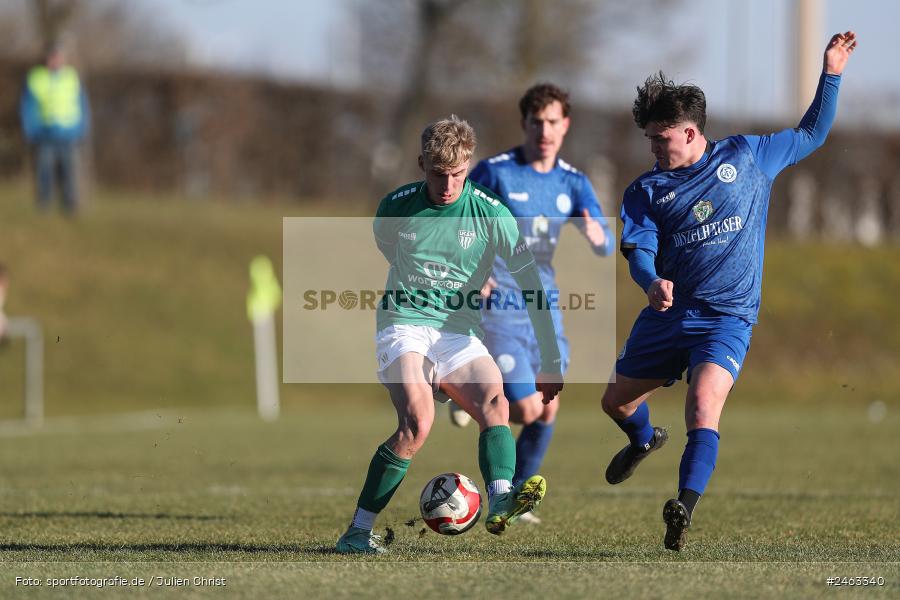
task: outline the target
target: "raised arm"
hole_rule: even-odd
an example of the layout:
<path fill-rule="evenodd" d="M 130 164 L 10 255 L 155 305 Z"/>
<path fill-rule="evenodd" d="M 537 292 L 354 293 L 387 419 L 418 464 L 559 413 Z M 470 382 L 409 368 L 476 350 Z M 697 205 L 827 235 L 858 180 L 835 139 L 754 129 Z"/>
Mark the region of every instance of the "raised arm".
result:
<path fill-rule="evenodd" d="M 761 170 L 773 179 L 780 171 L 806 157 L 823 144 L 830 130 L 836 115 L 838 94 L 842 73 L 849 57 L 857 45 L 855 32 L 849 31 L 833 35 L 825 50 L 823 60 L 823 69 L 813 101 L 801 120 L 797 128 L 784 130 L 767 136 L 744 136 L 752 151 Z"/>
<path fill-rule="evenodd" d="M 823 59 L 823 71 L 813 102 L 805 114 L 797 128 L 803 137 L 799 145 L 795 162 L 807 156 L 823 144 L 836 116 L 838 92 L 840 78 L 849 57 L 857 45 L 855 32 L 836 33 L 827 44 Z"/>

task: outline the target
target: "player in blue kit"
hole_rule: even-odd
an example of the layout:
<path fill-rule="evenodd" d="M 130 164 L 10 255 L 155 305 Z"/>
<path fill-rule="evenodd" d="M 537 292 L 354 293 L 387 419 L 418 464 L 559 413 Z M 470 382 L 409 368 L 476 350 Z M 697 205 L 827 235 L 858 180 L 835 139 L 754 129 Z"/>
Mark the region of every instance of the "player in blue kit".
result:
<path fill-rule="evenodd" d="M 705 96 L 695 85 L 675 85 L 660 73 L 640 86 L 633 110 L 636 125 L 643 129 L 658 163 L 626 189 L 621 214 L 624 226 L 621 245 L 633 278 L 647 294 L 649 306 L 641 312 L 617 361 L 615 382 L 608 386 L 601 402 L 604 410 L 628 436 L 630 442 L 609 464 L 605 477 L 612 485 L 626 480 L 645 457 L 667 441 L 667 431 L 651 425 L 646 400 L 658 387 L 673 384 L 687 368 L 688 387 L 685 414 L 688 441 L 679 466 L 679 494 L 665 503 L 662 516 L 667 526 L 664 542 L 666 549 L 682 550 L 695 507 L 712 475 L 718 453 L 720 416 L 727 396 L 739 376 L 760 305 L 765 227 L 772 181 L 782 169 L 799 161 L 823 144 L 835 117 L 841 74 L 857 43 L 854 32 L 833 35 L 825 50 L 823 72 L 813 101 L 798 127 L 763 136 L 739 135 L 712 142 L 704 137 Z"/>
<path fill-rule="evenodd" d="M 608 229 L 592 185 L 586 176 L 557 157 L 570 125 L 570 106 L 568 93 L 553 84 L 541 83 L 529 88 L 519 102 L 524 141 L 522 145 L 480 162 L 470 175 L 470 179 L 494 191 L 516 218 L 521 232 L 534 256 L 545 290 L 557 290 L 552 261 L 562 226 L 571 220 L 580 228 L 597 255 L 610 255 L 614 248 L 614 237 Z M 485 343 L 503 373 L 505 394 L 510 403 L 510 421 L 524 425 L 517 439 L 515 482 L 524 481 L 538 472 L 552 436 L 558 400 L 545 405 L 533 382 L 540 365 L 540 356 L 533 328 L 526 312 L 499 300 L 519 296 L 522 292 L 501 258 L 494 262 L 492 275 L 481 294 L 487 298 L 493 293 L 498 302 L 487 303 L 482 315 Z M 562 332 L 562 315 L 558 309 L 552 311 L 564 366 L 568 361 L 568 343 Z M 536 523 L 539 519 L 529 513 L 521 521 Z"/>

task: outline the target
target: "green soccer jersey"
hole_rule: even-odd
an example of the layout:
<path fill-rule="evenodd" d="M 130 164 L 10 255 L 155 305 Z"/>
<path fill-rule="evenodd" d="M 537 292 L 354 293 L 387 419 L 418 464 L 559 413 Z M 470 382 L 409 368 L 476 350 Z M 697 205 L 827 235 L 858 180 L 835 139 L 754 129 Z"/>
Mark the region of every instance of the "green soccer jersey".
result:
<path fill-rule="evenodd" d="M 559 352 L 550 312 L 541 300 L 546 297 L 531 254 L 511 213 L 489 190 L 467 180 L 458 199 L 450 205 L 435 205 L 428 199 L 424 181 L 406 185 L 389 194 L 381 201 L 373 225 L 377 245 L 390 264 L 385 290 L 377 312 L 377 330 L 396 324 L 421 325 L 456 333 L 481 337 L 480 291 L 490 274 L 495 255 L 502 256 L 524 293 L 531 290 L 531 298 L 527 305 L 541 349 L 543 368 L 546 372 L 559 372 Z"/>

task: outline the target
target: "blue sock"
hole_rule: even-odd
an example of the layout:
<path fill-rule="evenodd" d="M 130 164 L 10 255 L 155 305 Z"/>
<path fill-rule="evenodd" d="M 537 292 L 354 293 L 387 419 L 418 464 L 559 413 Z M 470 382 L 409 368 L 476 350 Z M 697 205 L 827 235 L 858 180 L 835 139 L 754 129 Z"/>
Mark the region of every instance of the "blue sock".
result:
<path fill-rule="evenodd" d="M 687 432 L 688 441 L 681 459 L 679 474 L 679 490 L 688 489 L 702 495 L 714 470 L 717 456 L 720 436 L 716 431 L 706 428 L 699 428 Z"/>
<path fill-rule="evenodd" d="M 614 419 L 615 423 L 625 432 L 633 446 L 638 447 L 645 447 L 653 439 L 654 431 L 649 419 L 649 408 L 646 402 L 642 402 L 632 415 L 622 420 Z"/>
<path fill-rule="evenodd" d="M 547 450 L 553 434 L 554 423 L 546 423 L 539 420 L 523 427 L 518 437 L 516 445 L 516 469 L 512 484 L 517 485 L 533 475 L 537 474 Z"/>

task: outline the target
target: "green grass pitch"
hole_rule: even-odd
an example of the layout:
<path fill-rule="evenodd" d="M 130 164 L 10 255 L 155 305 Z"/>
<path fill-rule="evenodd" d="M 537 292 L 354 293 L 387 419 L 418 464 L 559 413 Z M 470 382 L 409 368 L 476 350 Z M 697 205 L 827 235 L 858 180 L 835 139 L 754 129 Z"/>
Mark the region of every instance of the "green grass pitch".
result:
<path fill-rule="evenodd" d="M 898 440 L 896 412 L 874 424 L 860 405 L 784 407 L 745 400 L 726 407 L 719 464 L 707 494 L 698 507 L 687 551 L 677 554 L 662 549 L 661 505 L 675 490 L 683 431 L 680 394 L 673 390 L 653 402 L 654 422 L 672 427 L 673 441 L 644 463 L 632 479 L 614 488 L 603 481 L 601 471 L 625 439 L 596 408 L 597 387 L 572 386 L 544 470 L 550 484 L 539 527 L 518 525 L 500 539 L 488 534 L 481 525 L 461 537 L 443 537 L 403 523 L 418 516 L 417 498 L 423 484 L 438 471 L 459 470 L 480 481 L 475 454 L 477 429 L 453 429 L 440 405 L 435 429 L 376 528 L 395 532 L 389 555 L 378 557 L 344 557 L 330 550 L 347 524 L 372 451 L 392 429 L 394 418 L 386 396 L 376 386 L 341 389 L 338 401 L 296 406 L 276 424 L 263 424 L 250 411 L 167 411 L 132 417 L 51 421 L 43 434 L 6 430 L 0 438 L 2 482 L 0 595 L 17 590 L 14 577 L 209 577 L 225 577 L 227 593 L 241 597 L 292 596 L 301 588 L 305 597 L 345 596 L 388 597 L 413 588 L 420 597 L 445 595 L 447 588 L 484 598 L 499 586 L 523 596 L 587 597 L 599 594 L 681 597 L 712 593 L 730 597 L 790 596 L 825 597 L 835 590 L 826 586 L 826 577 L 885 577 L 884 587 L 866 587 L 865 595 L 894 596 L 900 591 Z M 191 586 L 191 593 L 215 595 L 223 588 Z"/>
<path fill-rule="evenodd" d="M 893 300 L 900 295 L 900 268 L 896 242 L 873 249 L 769 239 L 762 309 L 744 371 L 724 410 L 720 457 L 708 493 L 698 507 L 687 551 L 677 555 L 662 549 L 662 504 L 674 493 L 683 438 L 683 383 L 651 400 L 653 423 L 669 426 L 673 440 L 619 487 L 606 485 L 602 471 L 626 439 L 599 410 L 600 386 L 566 386 L 557 431 L 543 471 L 550 485 L 539 528 L 515 527 L 498 540 L 479 526 L 457 539 L 403 525 L 416 515 L 420 488 L 436 473 L 457 469 L 479 481 L 475 427 L 455 431 L 440 406 L 437 425 L 377 528 L 391 527 L 396 538 L 385 557 L 343 557 L 330 551 L 349 521 L 371 454 L 396 423 L 385 392 L 377 386 L 284 385 L 284 418 L 266 425 L 255 416 L 251 330 L 246 318 L 247 264 L 260 251 L 281 262 L 281 216 L 370 213 L 374 206 L 202 203 L 102 192 L 76 223 L 35 213 L 27 187 L 3 184 L 0 188 L 0 258 L 12 271 L 7 312 L 39 318 L 45 330 L 46 427 L 39 433 L 0 421 L 0 597 L 157 597 L 156 577 L 189 580 L 179 591 L 191 597 L 388 598 L 405 597 L 626 598 L 832 598 L 852 588 L 827 586 L 828 577 L 884 577 L 884 586 L 851 589 L 858 597 L 900 597 L 900 376 L 900 316 Z M 16 419 L 21 411 L 23 347 L 16 341 L 0 349 L 0 420 Z M 118 577 L 154 582 L 139 589 L 54 589 L 16 584 L 16 578 Z M 622 342 L 643 300 L 618 257 L 618 338 Z M 193 586 L 193 577 L 226 578 L 226 587 Z M 882 401 L 888 412 L 882 421 L 869 419 L 871 402 Z"/>

